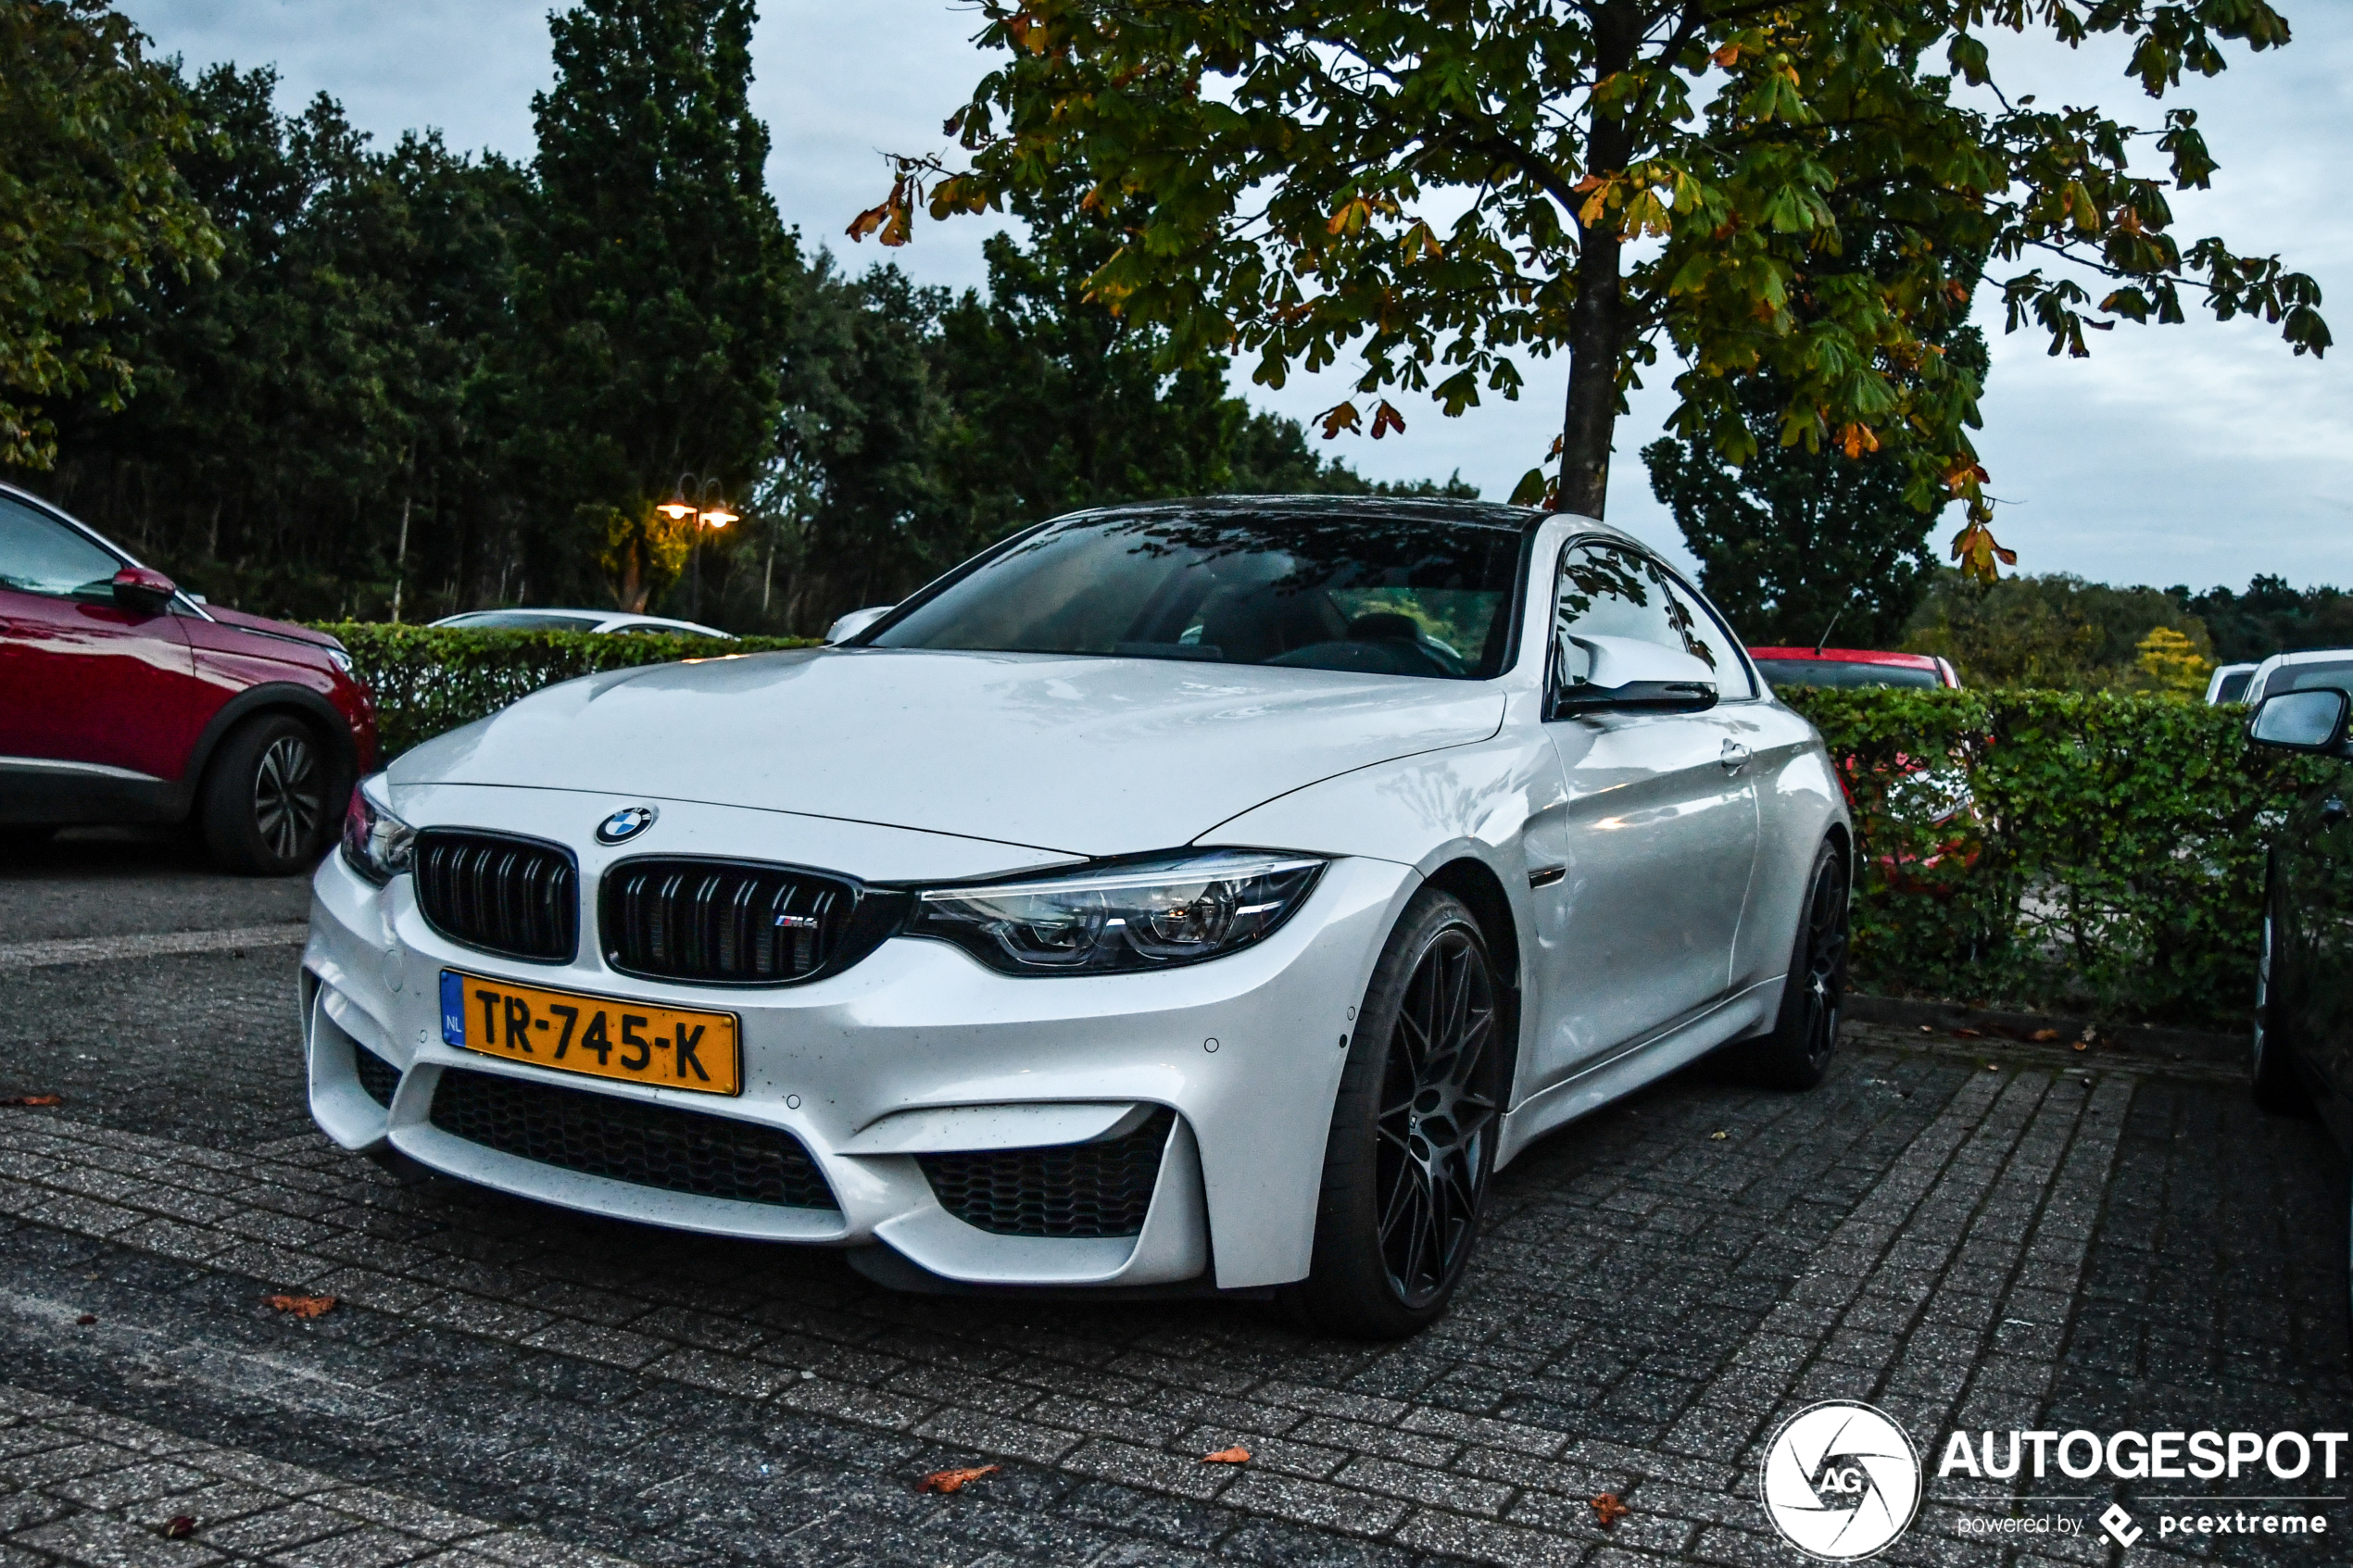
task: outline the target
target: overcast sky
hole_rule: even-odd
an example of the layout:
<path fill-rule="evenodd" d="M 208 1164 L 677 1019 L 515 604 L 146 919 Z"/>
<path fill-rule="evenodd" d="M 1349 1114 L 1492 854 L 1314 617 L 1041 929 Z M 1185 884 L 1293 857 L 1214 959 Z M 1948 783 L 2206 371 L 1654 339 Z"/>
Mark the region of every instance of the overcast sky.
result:
<path fill-rule="evenodd" d="M 2095 335 L 2092 359 L 2046 358 L 2039 337 L 1999 333 L 1998 299 L 1981 299 L 1978 316 L 1994 345 L 1979 445 L 2001 503 L 1996 530 L 2030 571 L 2067 571 L 2110 583 L 2243 586 L 2254 572 L 2353 586 L 2353 217 L 2334 195 L 2353 144 L 2353 6 L 2280 0 L 2297 38 L 2288 49 L 2254 57 L 2233 49 L 2229 72 L 2184 92 L 2222 166 L 2211 192 L 2176 194 L 2177 235 L 2221 234 L 2242 252 L 2277 252 L 2321 282 L 2342 348 L 2322 362 L 2294 358 L 2260 322 L 2133 328 Z M 340 99 L 357 124 L 388 141 L 405 128 L 438 126 L 453 144 L 527 157 L 534 147 L 529 97 L 551 79 L 544 3 L 514 0 L 128 0 L 122 6 L 165 50 L 204 63 L 276 64 L 289 109 L 322 89 Z M 939 123 L 980 74 L 973 11 L 940 0 L 767 0 L 755 43 L 754 105 L 774 132 L 770 182 L 786 220 L 857 267 L 880 253 L 842 240 L 841 228 L 886 187 L 879 152 L 942 150 Z M 1448 420 L 1431 405 L 1403 402 L 1410 430 L 1379 442 L 1344 436 L 1332 447 L 1375 478 L 1462 474 L 1501 499 L 1558 431 L 1565 359 L 1531 364 L 1527 394 Z M 2014 46 L 1995 58 L 2006 87 L 2070 103 L 2098 103 L 2127 123 L 2155 124 L 2162 112 L 2122 78 L 2119 52 Z M 1680 556 L 1672 519 L 1651 497 L 1638 453 L 1666 418 L 1672 370 L 1662 365 L 1617 433 L 1609 518 Z M 893 257 L 922 282 L 979 284 L 984 220 L 919 221 L 917 242 Z M 1345 366 L 1268 396 L 1240 383 L 1255 401 L 1302 419 L 1347 395 Z"/>

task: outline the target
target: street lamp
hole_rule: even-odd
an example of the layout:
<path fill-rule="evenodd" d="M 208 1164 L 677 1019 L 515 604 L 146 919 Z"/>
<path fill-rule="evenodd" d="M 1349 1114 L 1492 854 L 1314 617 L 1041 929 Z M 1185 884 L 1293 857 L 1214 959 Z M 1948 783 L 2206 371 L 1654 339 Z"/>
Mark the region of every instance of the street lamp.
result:
<path fill-rule="evenodd" d="M 696 533 L 690 546 L 690 619 L 699 619 L 699 546 L 702 528 L 723 529 L 740 517 L 726 505 L 722 480 L 686 472 L 679 475 L 671 498 L 657 505 L 656 510 L 676 522 L 691 516 L 696 519 Z"/>

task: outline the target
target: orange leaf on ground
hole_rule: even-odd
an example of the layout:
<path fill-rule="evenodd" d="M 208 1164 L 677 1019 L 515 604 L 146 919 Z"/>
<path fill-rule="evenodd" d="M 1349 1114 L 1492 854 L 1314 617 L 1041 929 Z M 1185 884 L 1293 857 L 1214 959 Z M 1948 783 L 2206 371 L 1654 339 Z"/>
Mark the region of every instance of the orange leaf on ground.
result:
<path fill-rule="evenodd" d="M 0 1098 L 0 1106 L 35 1108 L 57 1106 L 63 1103 L 63 1097 L 54 1094 L 34 1094 Z"/>
<path fill-rule="evenodd" d="M 1589 1505 L 1592 1508 L 1602 1527 L 1605 1529 L 1611 1528 L 1618 1519 L 1627 1515 L 1630 1511 L 1615 1493 L 1605 1492 L 1592 1499 Z"/>
<path fill-rule="evenodd" d="M 333 1310 L 338 1304 L 338 1298 L 293 1295 L 273 1295 L 265 1298 L 265 1304 L 279 1311 L 308 1319 L 315 1319 Z"/>
<path fill-rule="evenodd" d="M 2032 1033 L 2030 1037 L 2034 1042 L 2049 1042 L 2057 1040 L 2060 1036 L 2060 1032 L 2055 1029 L 2045 1028 Z"/>
<path fill-rule="evenodd" d="M 1956 1028 L 1949 1032 L 1957 1037 L 1982 1037 L 1982 1031 L 1967 1028 Z"/>
<path fill-rule="evenodd" d="M 1202 1456 L 1202 1463 L 1241 1464 L 1249 1462 L 1252 1456 L 1247 1449 L 1238 1445 Z"/>
<path fill-rule="evenodd" d="M 181 1515 L 172 1517 L 164 1526 L 163 1533 L 166 1538 L 177 1540 L 188 1538 L 194 1535 L 197 1527 L 197 1522 L 193 1516 Z"/>
<path fill-rule="evenodd" d="M 927 1474 L 917 1485 L 918 1493 L 934 1492 L 952 1495 L 969 1483 L 997 1472 L 1001 1467 L 993 1464 L 975 1468 L 944 1470 Z"/>
<path fill-rule="evenodd" d="M 84 1313 L 77 1317 L 76 1322 L 78 1326 L 90 1326 L 95 1324 L 98 1320 L 95 1314 Z"/>

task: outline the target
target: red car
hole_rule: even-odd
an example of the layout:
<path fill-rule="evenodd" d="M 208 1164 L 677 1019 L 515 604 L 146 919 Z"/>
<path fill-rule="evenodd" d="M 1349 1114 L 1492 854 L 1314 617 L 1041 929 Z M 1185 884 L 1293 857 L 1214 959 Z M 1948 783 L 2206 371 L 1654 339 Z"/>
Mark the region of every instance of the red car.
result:
<path fill-rule="evenodd" d="M 276 876 L 307 870 L 333 840 L 353 782 L 376 763 L 376 716 L 341 644 L 317 631 L 202 604 L 61 511 L 15 487 L 0 485 L 0 822 L 19 835 L 72 823 L 194 822 L 217 863 L 235 872 Z"/>
<path fill-rule="evenodd" d="M 1957 688 L 1961 684 L 1952 665 L 1942 658 L 1919 654 L 1826 647 L 1751 647 L 1749 653 L 1768 683 L 1774 685 L 1858 687 Z"/>

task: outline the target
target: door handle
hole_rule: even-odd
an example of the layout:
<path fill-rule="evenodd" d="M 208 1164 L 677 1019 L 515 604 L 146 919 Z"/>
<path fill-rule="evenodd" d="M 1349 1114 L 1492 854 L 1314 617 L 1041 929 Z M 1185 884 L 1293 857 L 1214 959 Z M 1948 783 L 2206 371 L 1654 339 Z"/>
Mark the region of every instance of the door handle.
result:
<path fill-rule="evenodd" d="M 1719 760 L 1727 774 L 1736 774 L 1745 767 L 1751 759 L 1752 753 L 1749 747 L 1736 741 L 1727 739 L 1723 744 Z"/>

